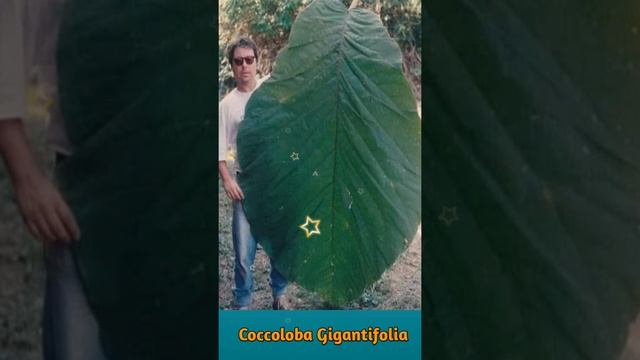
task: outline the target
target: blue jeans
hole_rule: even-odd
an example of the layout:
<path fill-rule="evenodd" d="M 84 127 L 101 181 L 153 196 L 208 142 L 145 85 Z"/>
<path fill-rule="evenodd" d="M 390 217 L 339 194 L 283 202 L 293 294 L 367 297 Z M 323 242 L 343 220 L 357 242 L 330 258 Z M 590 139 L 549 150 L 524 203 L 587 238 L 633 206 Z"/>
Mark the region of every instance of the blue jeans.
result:
<path fill-rule="evenodd" d="M 43 322 L 43 359 L 48 360 L 105 360 L 99 338 L 99 332 L 97 322 L 88 304 L 70 248 L 62 244 L 47 244 L 45 250 L 46 283 Z"/>
<path fill-rule="evenodd" d="M 235 286 L 233 290 L 235 306 L 248 306 L 251 302 L 251 297 L 253 289 L 253 276 L 252 272 L 255 256 L 257 244 L 251 233 L 249 224 L 247 220 L 241 203 L 234 200 L 233 207 L 232 234 L 235 257 L 235 265 L 234 270 Z M 270 279 L 270 285 L 272 289 L 272 294 L 274 298 L 284 294 L 288 282 L 278 270 L 271 266 Z"/>

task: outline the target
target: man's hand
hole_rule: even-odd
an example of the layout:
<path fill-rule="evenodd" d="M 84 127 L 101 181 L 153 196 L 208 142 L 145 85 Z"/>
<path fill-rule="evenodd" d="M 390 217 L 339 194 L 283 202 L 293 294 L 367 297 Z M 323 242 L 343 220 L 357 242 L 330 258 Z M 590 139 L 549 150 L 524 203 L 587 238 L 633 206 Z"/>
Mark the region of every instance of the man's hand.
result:
<path fill-rule="evenodd" d="M 235 201 L 240 201 L 244 199 L 244 195 L 240 187 L 233 177 L 229 173 L 226 161 L 218 161 L 218 168 L 220 176 L 223 182 L 223 186 L 228 197 Z"/>
<path fill-rule="evenodd" d="M 75 219 L 69 207 L 58 190 L 50 180 L 43 176 L 39 175 L 33 178 L 15 185 L 16 193 L 19 207 L 25 222 L 32 235 L 41 240 L 46 241 L 54 242 L 58 241 L 68 243 L 80 237 L 80 231 Z"/>
<path fill-rule="evenodd" d="M 46 241 L 56 241 L 67 242 L 79 238 L 80 232 L 77 223 L 68 206 L 53 183 L 42 174 L 31 152 L 21 120 L 17 118 L 0 119 L 0 153 L 3 157 L 16 193 L 19 207 L 25 222 L 30 231 L 36 238 Z"/>
<path fill-rule="evenodd" d="M 223 182 L 224 188 L 227 195 L 231 199 L 235 201 L 240 201 L 244 199 L 244 195 L 240 187 L 235 180 L 231 179 L 227 179 L 229 180 Z"/>

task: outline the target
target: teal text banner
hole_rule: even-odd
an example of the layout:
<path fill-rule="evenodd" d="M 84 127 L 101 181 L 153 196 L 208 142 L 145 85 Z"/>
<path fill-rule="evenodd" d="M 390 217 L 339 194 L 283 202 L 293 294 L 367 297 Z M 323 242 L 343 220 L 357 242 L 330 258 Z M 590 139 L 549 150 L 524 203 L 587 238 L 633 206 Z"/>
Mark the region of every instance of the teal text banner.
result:
<path fill-rule="evenodd" d="M 304 360 L 326 359 L 335 360 L 360 358 L 369 360 L 382 359 L 390 359 L 417 360 L 421 358 L 421 312 L 416 310 L 390 311 L 349 311 L 345 310 L 301 311 L 221 311 L 219 313 L 219 351 L 220 359 L 225 360 L 259 358 L 264 360 L 275 359 L 285 359 L 295 355 L 304 355 Z"/>

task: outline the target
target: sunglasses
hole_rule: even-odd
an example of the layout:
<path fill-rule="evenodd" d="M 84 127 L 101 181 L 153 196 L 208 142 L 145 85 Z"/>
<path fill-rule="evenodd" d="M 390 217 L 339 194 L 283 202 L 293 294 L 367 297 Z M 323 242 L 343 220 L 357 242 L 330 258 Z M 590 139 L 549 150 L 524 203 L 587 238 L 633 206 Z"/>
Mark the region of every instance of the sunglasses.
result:
<path fill-rule="evenodd" d="M 253 56 L 249 56 L 247 57 L 233 58 L 233 63 L 237 66 L 242 66 L 245 61 L 247 65 L 251 65 L 254 63 L 255 59 L 255 57 Z"/>

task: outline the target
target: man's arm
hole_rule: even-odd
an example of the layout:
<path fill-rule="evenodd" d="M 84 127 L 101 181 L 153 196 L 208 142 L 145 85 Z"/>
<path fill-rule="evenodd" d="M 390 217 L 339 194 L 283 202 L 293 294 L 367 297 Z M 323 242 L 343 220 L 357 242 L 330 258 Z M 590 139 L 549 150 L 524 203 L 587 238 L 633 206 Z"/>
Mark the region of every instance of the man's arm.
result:
<path fill-rule="evenodd" d="M 223 184 L 226 193 L 232 200 L 239 201 L 243 200 L 244 198 L 243 192 L 237 183 L 229 173 L 226 161 L 218 161 L 218 168 Z"/>
<path fill-rule="evenodd" d="M 16 117 L 11 119 L 0 119 L 0 153 L 3 157 L 16 193 L 18 204 L 24 220 L 30 231 L 36 238 L 46 241 L 60 241 L 67 242 L 79 238 L 80 232 L 75 219 L 69 207 L 54 184 L 41 172 L 33 156 L 27 140 L 22 121 Z"/>
<path fill-rule="evenodd" d="M 219 102 L 218 114 L 219 118 L 218 124 L 219 128 L 218 151 L 218 170 L 226 193 L 229 198 L 235 201 L 240 201 L 245 198 L 239 186 L 233 177 L 229 173 L 226 161 L 226 157 L 228 149 L 229 134 L 228 123 L 228 107 Z"/>

